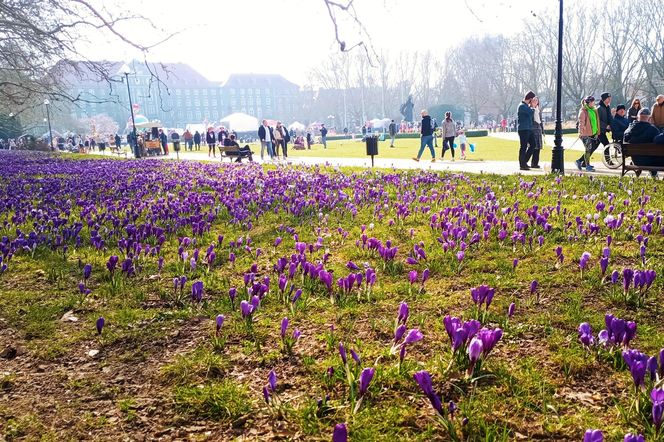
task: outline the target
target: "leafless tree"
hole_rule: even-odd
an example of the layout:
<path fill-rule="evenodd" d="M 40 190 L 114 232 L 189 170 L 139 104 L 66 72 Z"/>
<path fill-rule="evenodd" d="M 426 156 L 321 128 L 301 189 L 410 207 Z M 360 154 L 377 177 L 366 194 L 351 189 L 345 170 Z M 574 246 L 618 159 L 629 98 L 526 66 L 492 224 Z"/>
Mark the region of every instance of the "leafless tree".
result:
<path fill-rule="evenodd" d="M 109 63 L 89 59 L 80 52 L 78 43 L 90 32 L 106 35 L 128 47 L 146 54 L 151 48 L 169 38 L 174 34 L 163 32 L 164 40 L 146 43 L 134 40 L 121 33 L 122 23 L 133 22 L 151 29 L 157 29 L 148 19 L 139 15 L 127 14 L 115 14 L 86 0 L 1 0 L 0 8 L 0 112 L 11 112 L 17 115 L 41 103 L 47 97 L 53 103 L 75 103 L 79 101 L 108 101 L 108 97 L 83 97 L 72 93 L 65 80 L 73 75 L 84 75 L 93 77 L 98 81 L 110 84 L 119 79 L 109 69 Z M 153 67 L 145 63 L 152 72 Z"/>

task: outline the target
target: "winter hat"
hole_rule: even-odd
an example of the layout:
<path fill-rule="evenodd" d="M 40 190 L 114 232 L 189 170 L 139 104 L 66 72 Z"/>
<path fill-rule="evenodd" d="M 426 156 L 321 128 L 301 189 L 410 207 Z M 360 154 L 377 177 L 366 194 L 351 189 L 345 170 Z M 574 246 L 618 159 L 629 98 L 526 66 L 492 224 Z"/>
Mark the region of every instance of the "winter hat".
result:
<path fill-rule="evenodd" d="M 612 96 L 611 95 L 611 94 L 607 92 L 605 92 L 601 94 L 601 101 L 603 101 Z"/>
<path fill-rule="evenodd" d="M 532 91 L 528 91 L 525 96 L 524 99 L 524 101 L 526 101 L 534 98 L 537 95 Z"/>
<path fill-rule="evenodd" d="M 651 114 L 650 110 L 647 108 L 643 108 L 638 112 L 638 116 L 644 115 L 646 116 L 650 116 Z"/>
<path fill-rule="evenodd" d="M 621 104 L 616 107 L 616 111 L 623 110 L 627 109 L 625 108 L 627 107 L 623 104 Z"/>

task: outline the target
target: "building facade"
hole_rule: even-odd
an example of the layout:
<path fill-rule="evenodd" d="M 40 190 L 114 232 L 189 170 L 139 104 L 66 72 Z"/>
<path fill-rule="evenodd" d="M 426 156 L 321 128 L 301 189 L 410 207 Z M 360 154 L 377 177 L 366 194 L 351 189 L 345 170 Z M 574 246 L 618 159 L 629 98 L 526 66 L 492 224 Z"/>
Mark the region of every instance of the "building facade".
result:
<path fill-rule="evenodd" d="M 260 119 L 264 118 L 292 121 L 300 109 L 299 86 L 276 74 L 232 74 L 225 83 L 212 82 L 186 64 L 148 64 L 136 61 L 129 64 L 132 72 L 129 76 L 133 104 L 138 105 L 138 112 L 151 120 L 159 120 L 165 128 L 182 128 L 189 124 L 203 124 L 216 125 L 224 116 L 237 112 L 242 112 Z M 79 101 L 68 109 L 71 115 L 75 119 L 86 118 L 105 113 L 118 123 L 121 131 L 127 126 L 130 116 L 125 76 L 118 74 L 102 81 L 96 75 L 87 75 L 83 69 L 67 77 L 68 87 L 71 94 L 79 97 Z M 119 72 L 122 62 L 108 62 L 105 67 L 108 72 Z"/>

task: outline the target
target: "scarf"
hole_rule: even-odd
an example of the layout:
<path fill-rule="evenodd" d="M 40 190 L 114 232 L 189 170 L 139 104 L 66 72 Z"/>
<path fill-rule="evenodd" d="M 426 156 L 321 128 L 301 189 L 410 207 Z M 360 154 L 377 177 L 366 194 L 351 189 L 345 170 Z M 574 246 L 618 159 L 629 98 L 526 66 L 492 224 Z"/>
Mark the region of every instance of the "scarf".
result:
<path fill-rule="evenodd" d="M 588 113 L 592 130 L 593 136 L 597 135 L 599 131 L 599 121 L 598 123 L 599 118 L 597 109 L 595 107 L 591 107 L 587 105 L 585 105 L 585 107 Z"/>

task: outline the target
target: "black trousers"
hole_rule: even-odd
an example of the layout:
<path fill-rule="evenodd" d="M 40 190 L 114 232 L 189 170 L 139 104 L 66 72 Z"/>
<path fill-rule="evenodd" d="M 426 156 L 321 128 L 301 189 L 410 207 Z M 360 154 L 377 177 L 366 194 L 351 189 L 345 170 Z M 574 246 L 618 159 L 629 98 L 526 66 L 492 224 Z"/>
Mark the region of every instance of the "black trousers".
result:
<path fill-rule="evenodd" d="M 539 166 L 540 153 L 541 149 L 534 148 L 532 152 L 532 159 L 530 163 L 533 166 Z"/>
<path fill-rule="evenodd" d="M 533 153 L 533 130 L 519 130 L 518 132 L 520 143 L 519 158 L 519 162 L 521 167 L 527 167 L 529 161 Z"/>
<path fill-rule="evenodd" d="M 208 143 L 208 150 L 209 150 L 208 154 L 212 153 L 214 155 L 212 156 L 216 156 L 216 144 L 214 143 Z"/>
<path fill-rule="evenodd" d="M 443 140 L 443 146 L 441 156 L 441 161 L 444 156 L 445 152 L 447 149 L 451 150 L 451 155 L 453 159 L 455 156 L 454 141 L 455 137 L 444 137 Z"/>
<path fill-rule="evenodd" d="M 286 159 L 287 155 L 288 157 L 287 153 L 287 149 L 288 141 L 284 140 L 283 140 L 283 155 Z"/>
<path fill-rule="evenodd" d="M 606 133 L 601 133 L 594 142 L 591 148 L 586 148 L 586 153 L 579 158 L 582 167 L 586 167 L 588 165 L 586 161 L 586 157 L 589 159 L 599 146 L 601 144 L 606 147 L 609 143 Z"/>

